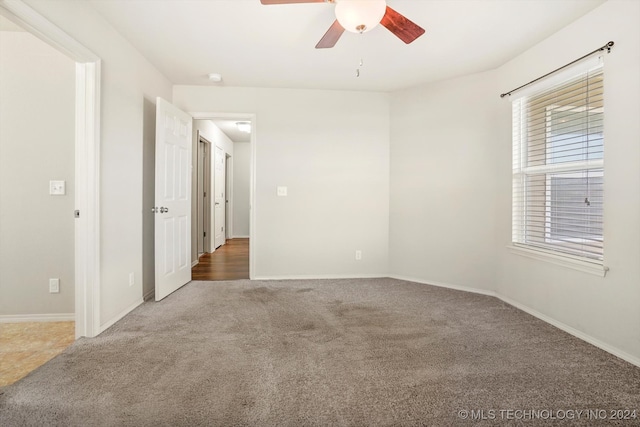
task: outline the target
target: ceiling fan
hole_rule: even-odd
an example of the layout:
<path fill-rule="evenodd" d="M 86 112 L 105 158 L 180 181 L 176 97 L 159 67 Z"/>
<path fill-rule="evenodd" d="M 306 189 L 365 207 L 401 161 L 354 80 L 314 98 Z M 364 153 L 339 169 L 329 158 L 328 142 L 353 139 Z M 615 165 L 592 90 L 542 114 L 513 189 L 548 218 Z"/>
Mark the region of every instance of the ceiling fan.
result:
<path fill-rule="evenodd" d="M 379 24 L 386 28 L 407 44 L 412 42 L 425 33 L 425 30 L 401 14 L 387 6 L 385 0 L 260 0 L 263 5 L 289 4 L 300 3 L 335 3 L 336 20 L 315 47 L 318 49 L 334 47 L 345 30 L 360 34 L 369 31 Z"/>

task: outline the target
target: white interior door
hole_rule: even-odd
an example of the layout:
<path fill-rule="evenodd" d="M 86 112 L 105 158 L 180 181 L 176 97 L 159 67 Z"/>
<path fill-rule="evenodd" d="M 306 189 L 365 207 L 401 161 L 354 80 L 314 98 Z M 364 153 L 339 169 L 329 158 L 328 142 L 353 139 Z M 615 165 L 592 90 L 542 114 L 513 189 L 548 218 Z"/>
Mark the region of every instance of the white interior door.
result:
<path fill-rule="evenodd" d="M 215 151 L 214 189 L 214 245 L 216 249 L 226 242 L 225 236 L 225 190 L 226 186 L 225 181 L 226 176 L 225 169 L 226 157 L 222 148 L 216 146 Z"/>
<path fill-rule="evenodd" d="M 204 253 L 204 236 L 206 232 L 204 224 L 204 215 L 206 203 L 206 193 L 204 189 L 204 178 L 205 180 L 204 162 L 206 154 L 206 143 L 199 140 L 198 147 L 197 180 L 197 189 L 196 193 L 197 211 L 192 215 L 196 215 L 197 231 L 196 235 L 197 237 L 197 253 L 198 257 Z"/>
<path fill-rule="evenodd" d="M 156 124 L 155 200 L 155 300 L 159 301 L 191 280 L 191 229 L 191 185 L 192 117 L 159 97 L 157 101 Z"/>
<path fill-rule="evenodd" d="M 197 215 L 197 221 L 198 229 L 196 234 L 197 238 L 198 257 L 204 253 L 211 252 L 210 248 L 211 234 L 210 228 L 211 218 L 211 204 L 209 200 L 211 197 L 210 184 L 211 186 L 210 157 L 210 143 L 200 137 L 199 139 L 198 148 L 197 191 L 197 212 L 192 214 Z"/>
<path fill-rule="evenodd" d="M 231 239 L 232 223 L 232 212 L 231 214 L 232 207 L 230 201 L 232 194 L 232 162 L 231 157 L 225 153 L 225 239 Z"/>

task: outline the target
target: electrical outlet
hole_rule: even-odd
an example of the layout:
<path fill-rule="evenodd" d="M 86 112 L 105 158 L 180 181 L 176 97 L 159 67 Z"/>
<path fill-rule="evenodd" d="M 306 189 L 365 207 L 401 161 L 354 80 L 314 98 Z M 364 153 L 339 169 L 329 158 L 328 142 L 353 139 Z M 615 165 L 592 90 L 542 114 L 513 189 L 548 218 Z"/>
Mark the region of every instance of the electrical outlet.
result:
<path fill-rule="evenodd" d="M 360 250 L 356 250 L 355 253 L 355 259 L 357 260 L 361 260 L 362 258 L 362 251 Z"/>
<path fill-rule="evenodd" d="M 135 283 L 135 277 L 134 272 L 130 272 L 129 275 L 129 286 L 133 286 Z"/>
<path fill-rule="evenodd" d="M 53 181 L 49 181 L 49 194 L 52 195 L 65 195 L 66 193 L 66 182 L 62 180 L 51 180 Z"/>
<path fill-rule="evenodd" d="M 57 278 L 50 278 L 49 281 L 49 292 L 52 293 L 59 293 L 60 289 L 60 280 Z"/>

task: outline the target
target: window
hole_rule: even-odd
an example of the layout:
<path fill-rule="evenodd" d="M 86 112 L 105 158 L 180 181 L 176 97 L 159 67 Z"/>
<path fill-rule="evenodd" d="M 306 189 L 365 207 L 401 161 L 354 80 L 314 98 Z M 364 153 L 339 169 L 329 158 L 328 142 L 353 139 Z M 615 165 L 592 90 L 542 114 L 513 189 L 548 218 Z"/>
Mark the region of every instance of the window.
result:
<path fill-rule="evenodd" d="M 513 109 L 513 225 L 512 241 L 514 245 L 602 264 L 603 256 L 603 218 L 604 144 L 603 121 L 604 112 L 603 97 L 603 71 L 600 63 L 567 79 L 514 100 Z"/>

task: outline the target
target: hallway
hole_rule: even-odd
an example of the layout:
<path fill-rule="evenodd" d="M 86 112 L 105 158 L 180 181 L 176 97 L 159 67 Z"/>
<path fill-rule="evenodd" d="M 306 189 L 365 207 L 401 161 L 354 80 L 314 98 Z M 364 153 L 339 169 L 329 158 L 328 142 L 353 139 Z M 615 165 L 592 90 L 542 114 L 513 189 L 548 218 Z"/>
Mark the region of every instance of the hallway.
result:
<path fill-rule="evenodd" d="M 219 281 L 230 280 L 249 279 L 249 238 L 237 238 L 227 240 L 225 245 L 218 248 L 215 252 L 203 254 L 199 259 L 199 263 L 192 269 L 192 280 L 200 280 Z"/>

